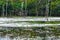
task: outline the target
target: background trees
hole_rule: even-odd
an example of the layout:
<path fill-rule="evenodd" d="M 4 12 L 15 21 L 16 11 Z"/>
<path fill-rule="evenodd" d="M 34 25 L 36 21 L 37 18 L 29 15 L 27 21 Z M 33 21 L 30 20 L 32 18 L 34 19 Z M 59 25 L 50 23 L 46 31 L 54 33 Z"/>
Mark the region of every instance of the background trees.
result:
<path fill-rule="evenodd" d="M 60 16 L 59 12 L 60 14 L 60 0 L 50 0 L 48 3 L 48 0 L 7 0 L 9 1 L 5 0 L 0 0 L 0 16 L 45 16 L 46 14 L 45 15 L 46 9 L 46 5 L 49 4 L 48 7 L 49 11 L 48 15 L 51 16 Z"/>
<path fill-rule="evenodd" d="M 59 12 L 60 8 L 60 0 L 52 0 L 51 3 L 51 15 L 54 16 L 60 16 L 60 13 L 59 15 L 60 11 Z"/>

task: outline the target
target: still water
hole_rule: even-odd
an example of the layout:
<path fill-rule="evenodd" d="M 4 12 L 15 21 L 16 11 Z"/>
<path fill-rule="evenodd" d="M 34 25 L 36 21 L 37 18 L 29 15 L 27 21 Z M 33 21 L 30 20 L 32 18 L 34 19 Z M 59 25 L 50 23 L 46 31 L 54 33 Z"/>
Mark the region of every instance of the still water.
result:
<path fill-rule="evenodd" d="M 2 35 L 4 36 L 0 35 L 0 40 L 60 40 L 60 38 L 55 38 L 54 36 L 50 37 L 44 37 L 46 38 L 42 37 L 38 37 L 38 36 L 35 38 L 30 38 L 26 37 L 24 38 L 21 36 L 14 36 L 4 35 L 6 36 Z"/>
<path fill-rule="evenodd" d="M 12 26 L 15 27 L 15 25 L 20 27 L 21 25 L 23 26 L 24 25 L 26 26 L 26 25 L 31 25 L 32 26 L 33 25 L 33 26 L 36 26 L 36 25 L 30 24 L 30 23 L 22 22 L 22 23 L 18 23 L 19 21 L 34 21 L 35 20 L 35 21 L 40 21 L 40 20 L 42 21 L 42 20 L 45 21 L 45 20 L 44 20 L 45 18 L 42 19 L 42 18 L 37 18 L 37 20 L 36 20 L 36 18 L 0 18 L 0 26 L 2 26 L 0 27 L 0 30 L 3 25 L 3 27 L 6 26 L 6 27 L 9 27 Z M 39 37 L 38 35 L 37 37 L 34 38 L 29 38 L 29 37 L 22 37 L 22 36 L 12 36 L 7 34 L 6 35 L 2 35 L 0 34 L 0 40 L 60 40 L 60 37 L 59 38 L 57 38 L 55 36 L 52 36 L 50 37 L 48 36 L 48 37 Z M 14 23 L 14 22 L 18 21 L 17 23 Z M 53 19 L 51 18 L 52 21 Z M 58 19 L 60 19 L 59 17 Z M 7 28 L 6 30 L 8 30 Z M 4 20 L 4 19 L 6 19 Z M 56 19 L 56 20 L 58 20 Z M 22 19 L 23 19 L 23 20 Z M 55 20 L 55 19 L 54 19 Z M 12 25 L 13 24 L 13 25 Z M 60 24 L 59 25 L 60 25 Z M 19 26 L 20 25 L 20 26 Z M 45 25 L 44 25 L 45 26 Z M 4 28 L 5 29 L 5 28 Z M 11 28 L 12 29 L 12 28 Z"/>
<path fill-rule="evenodd" d="M 39 37 L 33 38 L 27 38 L 29 37 L 24 38 L 20 36 L 14 37 L 6 35 L 4 36 L 0 36 L 0 40 L 41 40 L 43 39 Z"/>

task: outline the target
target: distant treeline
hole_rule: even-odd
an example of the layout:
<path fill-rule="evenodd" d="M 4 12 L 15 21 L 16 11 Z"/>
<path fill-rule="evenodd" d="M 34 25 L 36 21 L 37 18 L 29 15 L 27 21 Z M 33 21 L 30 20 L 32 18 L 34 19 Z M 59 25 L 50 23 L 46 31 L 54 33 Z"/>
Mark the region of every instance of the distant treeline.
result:
<path fill-rule="evenodd" d="M 48 12 L 48 16 L 60 16 L 60 0 L 0 0 L 0 16 L 46 16 L 47 11 L 45 10 L 48 9 L 49 11 Z M 49 3 L 49 7 L 48 5 L 47 7 L 46 9 L 46 4 L 47 6 Z"/>

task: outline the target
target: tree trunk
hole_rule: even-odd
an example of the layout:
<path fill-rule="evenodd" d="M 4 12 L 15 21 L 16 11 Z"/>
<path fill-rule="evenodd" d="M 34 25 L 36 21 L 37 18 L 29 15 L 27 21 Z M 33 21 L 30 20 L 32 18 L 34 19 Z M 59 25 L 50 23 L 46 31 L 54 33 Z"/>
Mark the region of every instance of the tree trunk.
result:
<path fill-rule="evenodd" d="M 6 0 L 6 15 L 7 17 L 7 12 L 8 0 Z"/>
<path fill-rule="evenodd" d="M 27 16 L 27 0 L 25 0 L 25 16 Z"/>
<path fill-rule="evenodd" d="M 22 1 L 21 6 L 21 16 L 23 16 L 24 15 L 23 10 L 24 1 Z"/>
<path fill-rule="evenodd" d="M 38 16 L 38 10 L 36 6 L 36 16 Z"/>
<path fill-rule="evenodd" d="M 3 12 L 2 10 L 2 15 L 4 18 L 4 13 L 5 9 L 4 8 L 4 4 L 3 4 L 2 8 Z"/>
<path fill-rule="evenodd" d="M 46 18 L 48 22 L 48 18 L 49 10 L 49 4 L 50 0 L 47 1 L 49 2 L 46 2 Z"/>
<path fill-rule="evenodd" d="M 37 9 L 38 5 L 38 1 L 36 1 L 35 6 L 36 6 L 35 8 L 36 14 L 37 17 L 38 15 L 38 7 Z"/>

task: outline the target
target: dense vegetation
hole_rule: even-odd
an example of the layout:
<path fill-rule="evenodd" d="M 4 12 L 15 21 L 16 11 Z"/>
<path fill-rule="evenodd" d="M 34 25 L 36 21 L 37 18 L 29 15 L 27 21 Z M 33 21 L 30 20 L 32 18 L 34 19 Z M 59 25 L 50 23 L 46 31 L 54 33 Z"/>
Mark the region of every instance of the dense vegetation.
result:
<path fill-rule="evenodd" d="M 47 0 L 0 0 L 0 16 L 5 16 L 3 15 L 8 16 L 13 16 L 11 15 L 18 16 L 16 15 L 21 16 L 46 16 L 48 12 L 49 17 L 50 16 L 60 16 L 59 12 L 60 14 L 60 0 L 49 0 L 51 1 Z M 48 10 L 50 11 L 47 11 Z"/>

